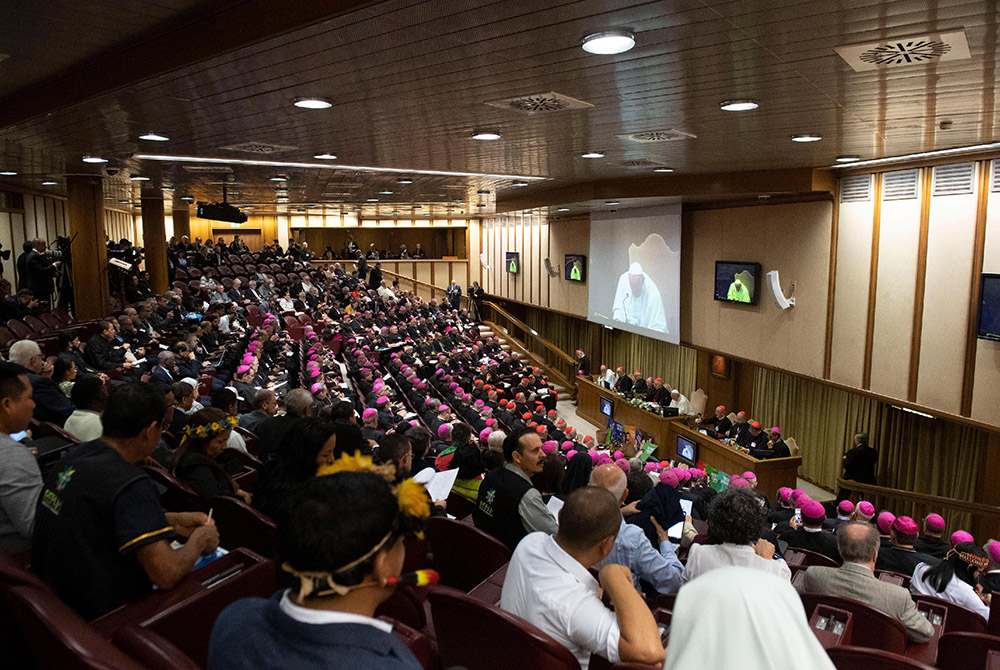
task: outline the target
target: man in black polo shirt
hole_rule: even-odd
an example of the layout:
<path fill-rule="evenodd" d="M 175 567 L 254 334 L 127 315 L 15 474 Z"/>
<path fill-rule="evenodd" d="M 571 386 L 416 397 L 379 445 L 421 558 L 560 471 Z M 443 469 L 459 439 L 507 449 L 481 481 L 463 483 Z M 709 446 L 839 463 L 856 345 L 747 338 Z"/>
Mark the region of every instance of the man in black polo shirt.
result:
<path fill-rule="evenodd" d="M 794 529 L 783 532 L 779 537 L 780 540 L 785 541 L 790 549 L 804 549 L 821 554 L 839 563 L 841 559 L 838 549 L 836 536 L 832 533 L 824 530 L 823 525 L 826 515 L 823 505 L 815 501 L 810 500 L 801 507 L 803 522 L 802 526 L 798 527 L 793 517 L 790 522 Z"/>
<path fill-rule="evenodd" d="M 558 532 L 558 523 L 546 507 L 538 490 L 532 486 L 530 477 L 541 472 L 546 455 L 542 449 L 542 440 L 533 429 L 524 428 L 514 432 L 505 439 L 503 445 L 505 465 L 488 473 L 480 485 L 477 506 L 473 513 L 475 526 L 500 540 L 513 551 L 523 537 L 532 532 L 541 531 L 551 534 Z"/>
<path fill-rule="evenodd" d="M 102 418 L 104 434 L 100 439 L 81 444 L 68 453 L 46 478 L 37 508 L 31 555 L 32 568 L 51 585 L 59 596 L 89 621 L 118 607 L 149 595 L 154 584 L 162 589 L 172 588 L 188 575 L 200 555 L 217 549 L 219 537 L 213 522 L 203 513 L 165 513 L 160 506 L 158 491 L 153 481 L 134 464 L 150 456 L 160 440 L 165 412 L 164 394 L 153 385 L 126 384 L 117 388 L 109 398 Z M 178 535 L 188 538 L 182 549 L 174 551 L 169 543 Z"/>

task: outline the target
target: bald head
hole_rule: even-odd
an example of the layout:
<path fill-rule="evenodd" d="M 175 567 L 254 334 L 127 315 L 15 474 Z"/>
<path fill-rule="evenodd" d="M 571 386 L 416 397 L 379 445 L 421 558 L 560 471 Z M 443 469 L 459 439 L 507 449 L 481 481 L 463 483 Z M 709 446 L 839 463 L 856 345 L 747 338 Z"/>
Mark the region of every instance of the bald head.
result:
<path fill-rule="evenodd" d="M 838 549 L 844 562 L 850 562 L 863 564 L 874 563 L 876 559 L 880 542 L 878 531 L 872 524 L 860 521 L 853 521 L 839 525 L 836 533 Z"/>
<path fill-rule="evenodd" d="M 608 490 L 594 486 L 587 486 L 574 491 L 568 496 L 559 516 L 559 530 L 556 538 L 560 545 L 572 551 L 585 552 L 593 550 L 608 538 L 616 538 L 621 521 L 619 502 Z"/>
<path fill-rule="evenodd" d="M 590 481 L 590 486 L 603 488 L 610 492 L 619 503 L 623 501 L 627 492 L 627 478 L 624 472 L 621 468 L 614 464 L 609 464 L 600 465 L 592 471 Z"/>

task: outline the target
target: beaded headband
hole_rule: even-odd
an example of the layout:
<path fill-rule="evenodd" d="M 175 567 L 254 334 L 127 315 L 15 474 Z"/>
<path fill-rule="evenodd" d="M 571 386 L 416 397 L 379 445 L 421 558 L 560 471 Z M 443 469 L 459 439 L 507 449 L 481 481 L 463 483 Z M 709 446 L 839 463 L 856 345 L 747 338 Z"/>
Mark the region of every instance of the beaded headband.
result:
<path fill-rule="evenodd" d="M 952 555 L 956 555 L 965 563 L 978 568 L 982 569 L 987 567 L 989 563 L 989 559 L 985 557 L 981 557 L 968 552 L 960 552 L 953 548 L 947 554 L 946 559 L 951 557 Z"/>

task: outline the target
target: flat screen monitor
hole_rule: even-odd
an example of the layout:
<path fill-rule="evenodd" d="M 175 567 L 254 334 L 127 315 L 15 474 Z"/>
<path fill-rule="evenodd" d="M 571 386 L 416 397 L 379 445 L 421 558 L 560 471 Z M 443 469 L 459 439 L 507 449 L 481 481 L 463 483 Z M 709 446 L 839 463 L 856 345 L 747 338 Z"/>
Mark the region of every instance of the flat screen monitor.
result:
<path fill-rule="evenodd" d="M 507 272 L 511 274 L 518 274 L 520 271 L 520 257 L 519 252 L 511 252 L 506 252 L 505 267 Z"/>
<path fill-rule="evenodd" d="M 600 412 L 605 415 L 609 417 L 609 418 L 613 416 L 613 403 L 610 399 L 603 397 L 599 397 L 600 405 Z"/>
<path fill-rule="evenodd" d="M 565 279 L 569 281 L 581 282 L 585 282 L 586 278 L 586 256 L 574 254 L 566 254 L 564 260 L 564 267 Z"/>
<path fill-rule="evenodd" d="M 680 460 L 690 465 L 693 465 L 697 463 L 697 445 L 696 443 L 681 436 L 677 436 L 677 455 Z"/>
<path fill-rule="evenodd" d="M 1000 341 L 1000 274 L 983 273 L 981 277 L 979 300 L 977 337 L 979 338 Z"/>
<path fill-rule="evenodd" d="M 761 288 L 760 281 L 762 277 L 760 264 L 751 262 L 723 261 L 716 261 L 714 299 L 718 301 L 750 305 L 756 305 L 758 301 L 758 294 Z"/>

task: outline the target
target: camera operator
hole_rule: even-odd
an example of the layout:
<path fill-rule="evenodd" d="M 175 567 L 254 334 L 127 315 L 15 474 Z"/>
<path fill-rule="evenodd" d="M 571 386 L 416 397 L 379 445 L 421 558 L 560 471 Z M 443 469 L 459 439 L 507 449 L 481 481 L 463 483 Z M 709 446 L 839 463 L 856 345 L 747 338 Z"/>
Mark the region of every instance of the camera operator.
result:
<path fill-rule="evenodd" d="M 46 300 L 51 296 L 55 289 L 54 279 L 61 264 L 61 260 L 51 260 L 62 256 L 59 252 L 47 251 L 47 242 L 39 238 L 32 241 L 33 250 L 27 256 L 25 260 L 25 274 L 21 282 L 21 288 L 29 288 L 39 300 Z"/>

